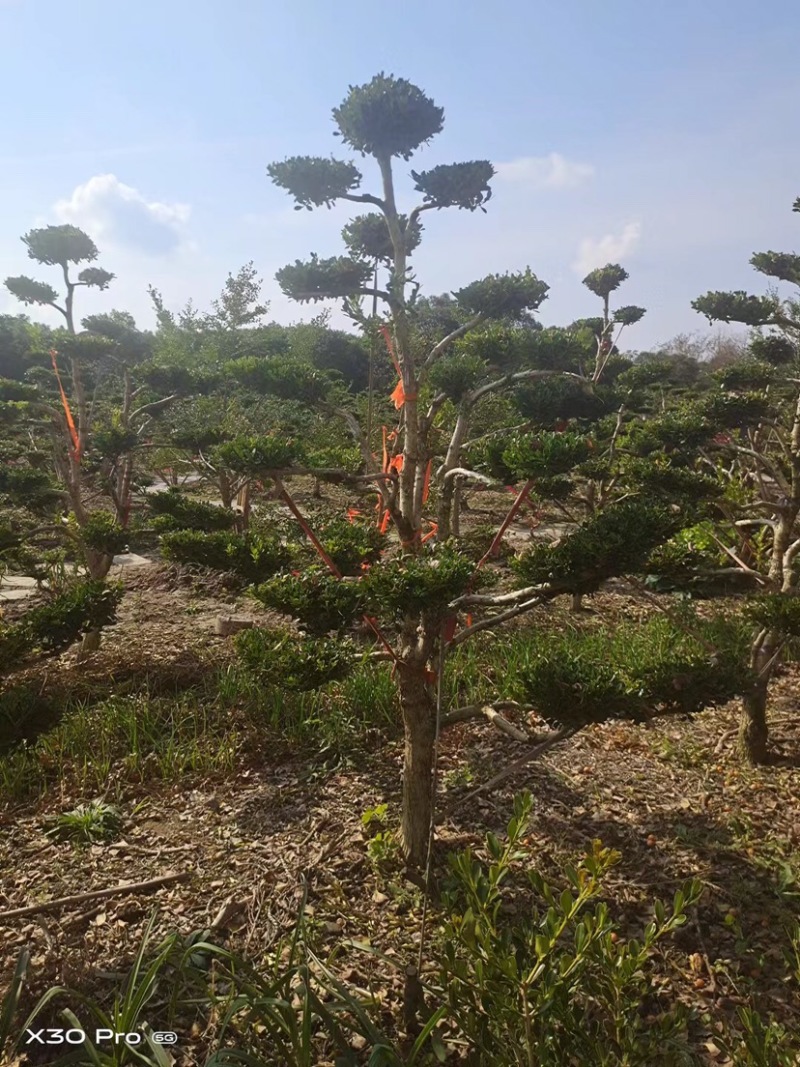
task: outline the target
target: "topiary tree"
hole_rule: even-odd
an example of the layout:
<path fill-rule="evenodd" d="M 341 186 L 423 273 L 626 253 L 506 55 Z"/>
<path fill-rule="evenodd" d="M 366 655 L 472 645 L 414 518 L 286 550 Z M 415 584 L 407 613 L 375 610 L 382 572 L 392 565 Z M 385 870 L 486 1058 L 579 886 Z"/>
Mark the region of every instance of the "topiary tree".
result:
<path fill-rule="evenodd" d="M 350 619 L 363 614 L 394 662 L 405 734 L 402 837 L 408 859 L 417 866 L 425 861 L 432 819 L 432 776 L 437 728 L 449 720 L 436 711 L 436 680 L 445 654 L 475 634 L 497 626 L 561 594 L 591 592 L 611 575 L 639 570 L 652 550 L 686 523 L 685 511 L 642 486 L 582 524 L 573 536 L 535 549 L 518 562 L 515 588 L 493 594 L 481 590 L 492 570 L 451 542 L 454 478 L 476 476 L 462 465 L 470 419 L 478 401 L 531 382 L 572 375 L 589 394 L 595 383 L 559 362 L 558 344 L 546 368 L 528 358 L 509 361 L 502 343 L 488 359 L 455 346 L 478 328 L 496 321 L 507 330 L 524 321 L 527 344 L 541 334 L 529 322 L 549 288 L 530 271 L 488 276 L 453 293 L 459 323 L 426 346 L 414 323 L 418 286 L 410 267 L 423 212 L 450 208 L 486 210 L 494 167 L 486 160 L 444 165 L 410 175 L 421 201 L 405 216 L 397 208 L 395 160 L 407 160 L 443 128 L 443 112 L 420 89 L 405 80 L 381 74 L 365 85 L 354 87 L 333 114 L 342 142 L 375 162 L 381 179 L 380 195 L 361 191 L 362 174 L 352 161 L 299 156 L 269 166 L 270 178 L 294 197 L 297 210 L 328 206 L 341 199 L 377 209 L 344 229 L 349 254 L 298 261 L 277 272 L 278 281 L 286 295 L 303 302 L 338 298 L 354 320 L 369 323 L 360 302 L 369 298 L 382 306 L 381 332 L 399 380 L 392 397 L 399 418 L 395 431 L 385 434 L 383 463 L 374 455 L 352 403 L 322 374 L 291 358 L 245 361 L 232 369 L 241 382 L 266 394 L 296 398 L 346 422 L 361 453 L 363 474 L 335 473 L 337 479 L 376 483 L 382 515 L 381 529 L 396 532 L 397 549 L 370 563 L 361 576 L 347 580 L 290 496 L 285 480 L 304 469 L 301 447 L 289 456 L 284 442 L 268 438 L 232 442 L 227 460 L 271 480 L 322 559 L 330 576 L 283 575 L 260 593 L 271 606 L 282 606 L 310 627 L 324 615 L 343 635 Z M 542 431 L 506 443 L 502 458 L 511 481 L 552 478 L 554 471 L 570 472 L 587 454 L 585 435 Z M 545 739 L 548 745 L 582 727 L 564 707 L 560 727 Z M 436 524 L 425 518 L 428 496 L 439 498 Z M 334 592 L 341 581 L 355 581 L 352 593 Z M 444 413 L 454 413 L 442 445 Z M 319 662 L 328 662 L 326 653 L 310 673 L 319 685 Z M 570 338 L 553 338 L 569 352 Z M 253 658 L 255 637 L 248 637 L 248 655 Z M 596 361 L 591 377 L 605 368 Z M 459 630 L 461 613 L 470 613 Z"/>
<path fill-rule="evenodd" d="M 612 314 L 610 307 L 610 297 L 629 276 L 628 272 L 618 264 L 611 263 L 591 271 L 583 280 L 583 284 L 603 302 L 603 313 L 601 318 L 579 320 L 579 325 L 593 334 L 596 345 L 595 365 L 592 374 L 592 381 L 599 381 L 625 327 L 639 322 L 645 314 L 645 309 L 634 305 L 618 307 Z M 615 327 L 619 327 L 615 335 Z"/>
<path fill-rule="evenodd" d="M 800 351 L 800 302 L 796 299 L 781 299 L 775 290 L 764 297 L 741 292 L 713 292 L 697 298 L 691 305 L 713 322 L 737 322 L 760 330 L 751 345 L 751 359 L 729 365 L 719 372 L 720 391 L 710 399 L 713 414 L 726 420 L 726 429 L 716 438 L 716 450 L 733 458 L 736 475 L 736 527 L 751 531 L 749 561 L 732 548 L 726 551 L 736 566 L 755 575 L 764 593 L 752 612 L 757 625 L 751 648 L 751 665 L 756 679 L 743 699 L 740 747 L 746 759 L 759 764 L 768 759 L 768 730 L 767 709 L 770 682 L 780 662 L 787 638 L 800 630 L 800 601 L 797 597 L 800 568 L 800 394 L 797 387 L 797 370 Z M 750 263 L 760 274 L 787 284 L 800 287 L 800 255 L 771 252 L 753 254 Z M 759 533 L 760 545 L 755 545 L 752 533 Z M 800 212 L 800 199 L 793 208 Z"/>

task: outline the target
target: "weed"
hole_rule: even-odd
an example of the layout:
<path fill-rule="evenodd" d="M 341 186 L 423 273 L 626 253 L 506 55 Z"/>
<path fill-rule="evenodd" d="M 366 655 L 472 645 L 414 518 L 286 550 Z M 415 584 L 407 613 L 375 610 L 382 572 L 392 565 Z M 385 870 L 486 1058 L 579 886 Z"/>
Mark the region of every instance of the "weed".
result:
<path fill-rule="evenodd" d="M 108 841 L 118 835 L 122 827 L 122 815 L 119 809 L 100 800 L 94 800 L 86 804 L 82 804 L 69 811 L 47 819 L 46 835 L 60 841 L 72 841 L 79 844 L 87 844 L 99 841 Z"/>

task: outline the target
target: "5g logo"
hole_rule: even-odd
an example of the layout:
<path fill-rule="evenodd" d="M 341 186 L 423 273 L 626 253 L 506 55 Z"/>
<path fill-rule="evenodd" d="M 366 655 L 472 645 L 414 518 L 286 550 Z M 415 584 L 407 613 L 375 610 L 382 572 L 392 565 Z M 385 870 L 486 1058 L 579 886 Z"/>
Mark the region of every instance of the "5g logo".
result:
<path fill-rule="evenodd" d="M 26 1045 L 38 1044 L 43 1045 L 82 1045 L 90 1038 L 85 1031 L 75 1028 L 70 1029 L 54 1029 L 26 1030 L 27 1038 Z M 99 1028 L 94 1031 L 93 1039 L 95 1044 L 112 1042 L 116 1045 L 122 1043 L 129 1046 L 135 1046 L 143 1043 L 143 1034 L 138 1032 L 118 1032 L 105 1028 Z M 152 1043 L 159 1045 L 172 1045 L 177 1043 L 178 1035 L 170 1031 L 155 1031 L 152 1036 Z"/>

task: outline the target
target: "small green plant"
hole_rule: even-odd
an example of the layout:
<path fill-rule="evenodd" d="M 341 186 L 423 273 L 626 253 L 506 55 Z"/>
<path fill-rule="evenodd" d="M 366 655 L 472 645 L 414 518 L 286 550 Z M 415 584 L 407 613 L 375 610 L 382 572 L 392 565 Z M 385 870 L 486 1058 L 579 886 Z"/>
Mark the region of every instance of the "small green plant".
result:
<path fill-rule="evenodd" d="M 362 814 L 361 819 L 362 825 L 365 830 L 369 830 L 376 826 L 381 827 L 385 826 L 388 812 L 388 805 L 383 803 L 367 809 Z"/>
<path fill-rule="evenodd" d="M 527 919 L 509 921 L 505 912 L 512 871 L 529 856 L 522 846 L 533 805 L 529 793 L 517 797 L 505 844 L 491 833 L 486 838 L 489 865 L 479 862 L 468 849 L 451 858 L 453 881 L 448 896 L 452 915 L 441 932 L 442 956 L 439 984 L 449 1013 L 478 1063 L 493 1062 L 498 1049 L 504 1049 L 504 1065 L 556 1067 L 571 1063 L 640 1067 L 691 1065 L 694 1061 L 684 1035 L 687 1012 L 678 1005 L 659 1004 L 647 976 L 657 942 L 686 922 L 686 910 L 699 900 L 701 885 L 693 881 L 677 892 L 670 912 L 659 900 L 654 904 L 654 919 L 645 927 L 641 941 L 619 939 L 606 904 L 596 902 L 605 876 L 619 856 L 596 842 L 578 866 L 564 869 L 569 886 L 560 893 L 535 870 L 527 872 L 533 900 Z"/>
<path fill-rule="evenodd" d="M 46 834 L 58 841 L 70 841 L 80 844 L 86 844 L 113 839 L 121 831 L 123 819 L 119 809 L 101 800 L 94 800 L 86 804 L 82 804 L 69 811 L 50 818 L 47 822 Z"/>
<path fill-rule="evenodd" d="M 475 775 L 472 769 L 469 765 L 462 765 L 446 773 L 443 777 L 443 784 L 446 789 L 456 789 L 465 787 L 471 785 L 474 780 Z"/>
<path fill-rule="evenodd" d="M 381 830 L 374 834 L 367 845 L 367 854 L 371 862 L 378 868 L 393 867 L 399 864 L 402 858 L 402 849 L 396 833 L 388 830 Z"/>

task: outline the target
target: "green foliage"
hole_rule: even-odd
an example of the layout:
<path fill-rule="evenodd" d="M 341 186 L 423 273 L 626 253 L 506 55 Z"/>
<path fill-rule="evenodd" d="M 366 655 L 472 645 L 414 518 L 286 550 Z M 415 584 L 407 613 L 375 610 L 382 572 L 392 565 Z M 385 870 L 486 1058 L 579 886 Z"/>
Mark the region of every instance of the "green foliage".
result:
<path fill-rule="evenodd" d="M 532 332 L 526 330 L 525 343 L 525 365 L 535 369 L 572 372 L 579 372 L 587 359 L 594 358 L 593 352 L 588 349 L 578 332 L 557 327 L 549 327 L 540 331 Z"/>
<path fill-rule="evenodd" d="M 331 207 L 335 201 L 360 186 L 362 176 L 356 167 L 350 162 L 307 156 L 296 156 L 268 165 L 267 172 L 273 183 L 289 192 L 297 202 L 295 210 L 308 209 L 322 206 Z"/>
<path fill-rule="evenodd" d="M 6 403 L 11 402 L 16 402 L 35 401 L 40 399 L 40 394 L 38 389 L 34 386 L 18 381 L 6 379 L 0 379 L 0 402 Z"/>
<path fill-rule="evenodd" d="M 161 538 L 161 550 L 165 559 L 184 565 L 204 566 L 214 570 L 234 573 L 244 581 L 250 583 L 262 582 L 279 571 L 290 562 L 290 553 L 278 540 L 256 535 L 239 534 L 222 531 L 208 533 L 196 530 L 179 530 L 163 534 Z"/>
<path fill-rule="evenodd" d="M 800 595 L 796 592 L 788 594 L 784 593 L 761 595 L 750 600 L 745 609 L 744 614 L 746 618 L 756 625 L 775 632 L 784 637 L 800 637 Z"/>
<path fill-rule="evenodd" d="M 257 628 L 242 631 L 234 640 L 237 652 L 244 665 L 264 683 L 296 691 L 314 690 L 335 680 L 343 678 L 353 667 L 354 650 L 350 644 L 340 638 L 335 639 L 304 637 L 285 631 Z"/>
<path fill-rule="evenodd" d="M 443 544 L 415 556 L 407 556 L 374 565 L 362 581 L 368 607 L 383 616 L 392 615 L 399 619 L 409 616 L 425 614 L 431 620 L 448 614 L 447 605 L 464 592 L 473 575 L 474 564 L 451 546 Z"/>
<path fill-rule="evenodd" d="M 375 212 L 353 218 L 342 230 L 343 240 L 354 257 L 361 259 L 378 260 L 385 264 L 390 264 L 394 257 L 394 250 L 385 214 Z M 407 215 L 399 215 L 398 220 L 405 237 L 404 243 L 406 255 L 410 255 L 421 241 L 422 228 L 418 218 L 415 219 L 413 225 L 409 228 Z"/>
<path fill-rule="evenodd" d="M 357 575 L 363 569 L 362 565 L 376 563 L 385 547 L 386 538 L 372 523 L 352 522 L 343 518 L 335 517 L 330 519 L 319 528 L 318 535 L 323 546 L 337 568 L 344 575 Z"/>
<path fill-rule="evenodd" d="M 546 297 L 550 286 L 539 280 L 528 267 L 524 272 L 490 275 L 469 285 L 454 293 L 460 307 L 473 315 L 480 315 L 487 319 L 508 319 L 513 320 L 523 318 L 525 313 L 537 309 Z"/>
<path fill-rule="evenodd" d="M 480 381 L 486 377 L 487 363 L 476 353 L 452 352 L 441 357 L 432 367 L 429 374 L 430 385 L 435 391 L 443 393 L 456 404 L 471 392 Z"/>
<path fill-rule="evenodd" d="M 663 414 L 643 420 L 635 420 L 629 424 L 620 439 L 620 445 L 633 453 L 644 456 L 662 452 L 677 456 L 685 455 L 693 458 L 697 448 L 707 444 L 718 430 L 701 409 L 690 404 L 685 404 Z"/>
<path fill-rule="evenodd" d="M 359 87 L 350 86 L 347 98 L 332 112 L 343 142 L 361 154 L 387 160 L 395 155 L 407 161 L 417 148 L 430 141 L 443 127 L 444 110 L 440 108 L 416 86 L 404 79 L 381 73 Z"/>
<path fill-rule="evenodd" d="M 659 501 L 651 498 L 643 497 L 613 503 L 593 516 L 573 533 L 554 544 L 538 543 L 514 561 L 514 568 L 523 584 L 544 585 L 554 592 L 589 593 L 596 591 L 605 580 L 614 576 L 640 572 L 654 548 L 671 537 L 684 523 L 682 516 Z"/>
<path fill-rule="evenodd" d="M 84 523 L 78 529 L 73 518 L 73 524 L 82 546 L 86 549 L 96 552 L 113 556 L 124 551 L 128 545 L 129 534 L 118 522 L 112 513 L 107 511 L 97 510 L 89 513 Z"/>
<path fill-rule="evenodd" d="M 4 284 L 9 292 L 24 305 L 54 305 L 58 297 L 57 291 L 50 285 L 25 276 L 6 277 Z"/>
<path fill-rule="evenodd" d="M 224 508 L 190 498 L 178 488 L 171 488 L 165 491 L 149 494 L 147 499 L 149 507 L 156 517 L 153 527 L 162 532 L 170 530 L 180 530 L 215 531 L 232 529 L 237 518 L 234 513 Z"/>
<path fill-rule="evenodd" d="M 571 471 L 574 467 L 588 457 L 592 448 L 591 442 L 585 437 L 573 432 L 555 432 L 544 431 L 534 434 L 515 434 L 502 452 L 502 462 L 520 478 L 548 478 Z"/>
<path fill-rule="evenodd" d="M 366 287 L 372 275 L 372 265 L 368 262 L 342 256 L 323 259 L 312 253 L 308 261 L 304 262 L 299 260 L 278 270 L 275 276 L 283 293 L 293 299 L 301 302 L 348 297 L 357 294 Z"/>
<path fill-rule="evenodd" d="M 606 903 L 597 903 L 607 873 L 620 856 L 595 841 L 578 866 L 565 869 L 569 887 L 560 892 L 527 863 L 527 876 L 535 899 L 524 917 L 506 917 L 511 875 L 529 856 L 522 846 L 529 822 L 532 803 L 529 793 L 517 797 L 505 844 L 492 833 L 486 837 L 489 865 L 479 862 L 469 849 L 451 857 L 453 914 L 442 932 L 442 959 L 439 979 L 448 1013 L 476 1063 L 494 1063 L 501 1048 L 505 1065 L 556 1067 L 573 1063 L 612 1067 L 623 1062 L 631 1067 L 675 1067 L 694 1063 L 684 1035 L 688 1015 L 683 1007 L 656 1004 L 646 1013 L 641 1008 L 653 996 L 648 973 L 661 941 L 687 921 L 686 909 L 696 903 L 702 890 L 699 882 L 688 883 L 676 893 L 670 913 L 659 900 L 640 940 L 618 938 Z"/>
<path fill-rule="evenodd" d="M 474 161 L 453 164 L 439 165 L 430 170 L 419 173 L 412 170 L 411 175 L 415 183 L 415 190 L 423 193 L 423 202 L 437 208 L 456 207 L 473 211 L 477 208 L 484 211 L 483 205 L 491 198 L 492 192 L 489 183 L 495 174 L 494 166 L 489 161 Z"/>
<path fill-rule="evenodd" d="M 270 358 L 248 357 L 232 361 L 228 366 L 230 373 L 245 386 L 259 393 L 310 404 L 322 399 L 330 390 L 330 377 L 309 363 L 289 356 L 275 356 Z"/>
<path fill-rule="evenodd" d="M 644 308 L 632 305 L 630 306 L 624 306 L 617 309 L 613 312 L 613 322 L 620 325 L 625 326 L 633 325 L 641 320 L 646 312 Z"/>
<path fill-rule="evenodd" d="M 759 297 L 750 295 L 743 291 L 723 292 L 710 292 L 692 301 L 692 307 L 711 321 L 736 322 L 755 327 L 771 323 L 780 310 L 777 299 L 770 297 Z"/>
<path fill-rule="evenodd" d="M 800 256 L 793 254 L 769 251 L 761 253 L 756 253 L 751 257 L 750 262 L 755 269 L 764 274 L 800 286 Z"/>
<path fill-rule="evenodd" d="M 61 494 L 46 471 L 29 466 L 15 465 L 0 468 L 0 493 L 8 497 L 11 503 L 23 506 L 32 511 L 44 511 L 53 507 L 60 498 Z"/>
<path fill-rule="evenodd" d="M 87 268 L 79 272 L 78 277 L 79 283 L 84 285 L 102 290 L 106 289 L 115 277 L 113 273 L 107 271 L 101 268 Z"/>
<path fill-rule="evenodd" d="M 707 581 L 702 572 L 712 571 L 723 566 L 727 558 L 715 539 L 715 525 L 710 519 L 681 530 L 673 537 L 655 549 L 646 563 L 647 583 L 658 588 L 694 588 L 702 590 L 707 584 L 713 588 L 713 577 Z"/>
<path fill-rule="evenodd" d="M 259 437 L 243 436 L 222 444 L 215 449 L 214 456 L 231 470 L 241 473 L 256 476 L 290 468 L 302 458 L 302 448 L 299 442 L 276 434 L 271 434 Z"/>
<path fill-rule="evenodd" d="M 556 421 L 574 419 L 597 419 L 609 411 L 609 403 L 600 392 L 587 383 L 560 375 L 553 376 L 529 383 L 517 389 L 514 397 L 517 408 L 524 417 L 541 426 L 550 426 Z"/>
<path fill-rule="evenodd" d="M 753 682 L 748 663 L 750 633 L 740 620 L 721 618 L 702 620 L 688 612 L 676 621 L 661 615 L 635 624 L 623 624 L 612 630 L 538 631 L 531 637 L 525 662 L 518 670 L 518 692 L 547 721 L 562 727 L 578 728 L 589 723 L 618 719 L 645 721 L 656 714 L 697 712 L 706 707 L 723 704 L 746 691 Z"/>
<path fill-rule="evenodd" d="M 91 436 L 91 449 L 102 459 L 116 460 L 132 451 L 139 445 L 140 441 L 138 434 L 133 430 L 124 428 L 119 419 L 115 418 L 108 422 L 95 425 Z"/>
<path fill-rule="evenodd" d="M 27 248 L 29 258 L 43 265 L 57 265 L 65 267 L 70 263 L 91 262 L 98 257 L 98 248 L 87 234 L 73 225 L 66 224 L 29 230 L 21 239 Z"/>
<path fill-rule="evenodd" d="M 679 502 L 685 506 L 692 504 L 698 506 L 721 495 L 723 490 L 719 483 L 712 478 L 690 469 L 675 466 L 665 457 L 656 455 L 646 459 L 633 457 L 626 460 L 622 465 L 622 470 L 630 484 L 654 497 L 659 496 L 673 502 Z"/>
<path fill-rule="evenodd" d="M 56 840 L 87 844 L 110 840 L 119 835 L 123 822 L 122 815 L 118 808 L 101 800 L 94 800 L 86 804 L 81 804 L 69 811 L 46 819 L 46 835 Z"/>
<path fill-rule="evenodd" d="M 506 322 L 487 322 L 470 331 L 456 342 L 452 350 L 455 355 L 465 357 L 472 363 L 478 361 L 485 363 L 491 372 L 506 373 L 517 370 L 526 365 L 526 356 L 531 341 L 532 331 Z M 443 330 L 442 336 L 451 330 Z M 532 335 L 538 337 L 538 332 Z"/>
<path fill-rule="evenodd" d="M 715 377 L 723 388 L 731 390 L 739 389 L 744 390 L 756 390 L 765 388 L 777 378 L 774 368 L 769 362 L 749 359 L 733 363 L 717 372 Z"/>
<path fill-rule="evenodd" d="M 628 272 L 618 264 L 607 264 L 606 266 L 593 270 L 583 280 L 583 284 L 599 297 L 606 298 L 622 284 L 629 276 Z"/>
<path fill-rule="evenodd" d="M 714 425 L 730 429 L 743 428 L 757 423 L 769 413 L 769 402 L 763 394 L 755 393 L 739 394 L 738 393 L 712 393 L 697 404 L 697 410 Z"/>
<path fill-rule="evenodd" d="M 253 589 L 253 595 L 263 604 L 299 620 L 309 632 L 321 636 L 335 630 L 339 632 L 345 631 L 363 611 L 364 595 L 359 583 L 341 580 L 319 568 L 312 568 L 297 574 L 278 575 Z"/>
<path fill-rule="evenodd" d="M 121 598 L 121 589 L 98 582 L 83 582 L 67 590 L 46 603 L 27 612 L 20 622 L 10 625 L 0 624 L 0 674 L 10 671 L 26 656 L 37 652 L 55 654 L 67 647 L 90 629 L 98 629 L 115 621 L 116 608 Z"/>
<path fill-rule="evenodd" d="M 778 334 L 756 335 L 750 342 L 750 350 L 757 361 L 762 361 L 774 367 L 787 366 L 797 361 L 798 357 L 797 345 L 788 337 Z"/>

